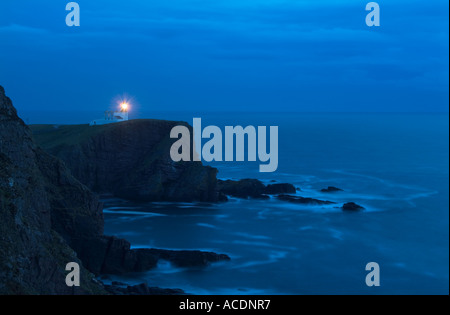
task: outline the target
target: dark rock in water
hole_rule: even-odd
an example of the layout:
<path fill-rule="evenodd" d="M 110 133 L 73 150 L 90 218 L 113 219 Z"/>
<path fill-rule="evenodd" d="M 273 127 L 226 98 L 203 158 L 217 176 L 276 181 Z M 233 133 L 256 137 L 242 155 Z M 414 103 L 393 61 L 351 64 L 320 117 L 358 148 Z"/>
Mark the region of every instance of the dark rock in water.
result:
<path fill-rule="evenodd" d="M 78 252 L 78 255 L 88 269 L 96 275 L 105 274 L 114 274 L 118 275 L 133 272 L 142 272 L 156 267 L 159 260 L 166 260 L 179 267 L 204 267 L 212 263 L 222 261 L 227 261 L 231 259 L 226 255 L 200 251 L 175 251 L 160 249 L 130 249 L 130 244 L 128 241 L 114 237 L 106 236 L 89 240 L 81 240 L 81 242 L 89 242 L 90 246 L 84 248 Z"/>
<path fill-rule="evenodd" d="M 181 250 L 179 251 L 156 249 L 143 249 L 140 251 L 144 251 L 146 255 L 152 255 L 158 259 L 156 260 L 162 259 L 170 262 L 179 267 L 204 267 L 209 265 L 214 262 L 229 261 L 230 259 L 227 255 L 221 254 L 217 254 L 212 252 L 192 251 L 185 251 Z"/>
<path fill-rule="evenodd" d="M 269 199 L 268 195 L 292 193 L 297 192 L 294 186 L 290 184 L 270 184 L 266 186 L 260 181 L 256 179 L 243 179 L 238 181 L 230 180 L 222 181 L 224 180 L 218 180 L 218 189 L 220 193 L 231 196 L 239 198 L 244 198 L 265 199 Z"/>
<path fill-rule="evenodd" d="M 221 193 L 235 197 L 242 198 L 259 198 L 264 192 L 266 187 L 262 182 L 256 179 L 243 179 L 238 181 L 229 180 L 223 181 L 218 179 L 218 189 Z"/>
<path fill-rule="evenodd" d="M 345 211 L 358 211 L 365 210 L 365 208 L 361 206 L 354 203 L 354 202 L 351 202 L 344 204 L 342 208 Z"/>
<path fill-rule="evenodd" d="M 330 201 L 326 201 L 310 198 L 302 197 L 298 196 L 284 195 L 280 195 L 276 197 L 280 200 L 287 201 L 292 203 L 310 205 L 326 205 L 335 204 L 335 203 Z"/>
<path fill-rule="evenodd" d="M 330 186 L 329 187 L 325 189 L 321 189 L 321 192 L 329 193 L 333 192 L 344 191 L 341 189 L 336 187 Z"/>
<path fill-rule="evenodd" d="M 286 183 L 283 183 L 279 184 L 268 184 L 264 191 L 265 194 L 273 195 L 276 194 L 287 194 L 296 193 L 296 187 L 291 184 Z"/>
<path fill-rule="evenodd" d="M 39 125 L 31 126 L 36 142 L 48 152 L 62 159 L 75 177 L 89 188 L 98 193 L 111 193 L 117 197 L 138 201 L 178 201 L 189 202 L 193 201 L 216 202 L 224 199 L 217 191 L 217 169 L 203 166 L 201 162 L 173 162 L 170 156 L 170 149 L 176 139 L 170 139 L 170 132 L 173 127 L 179 125 L 184 125 L 191 129 L 186 123 L 169 121 L 144 119 L 146 120 L 131 120 L 125 122 L 91 127 L 87 125 L 63 125 L 56 129 L 49 125 Z"/>

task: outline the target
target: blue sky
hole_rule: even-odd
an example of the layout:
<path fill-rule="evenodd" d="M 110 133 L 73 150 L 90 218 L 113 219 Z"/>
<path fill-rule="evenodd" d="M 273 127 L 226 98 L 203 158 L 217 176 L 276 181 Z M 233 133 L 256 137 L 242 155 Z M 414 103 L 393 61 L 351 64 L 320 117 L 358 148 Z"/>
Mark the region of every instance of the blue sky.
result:
<path fill-rule="evenodd" d="M 449 63 L 448 0 L 410 1 L 402 0 L 378 1 L 381 8 L 381 26 L 369 28 L 365 23 L 367 1 L 351 0 L 334 1 L 330 0 L 139 0 L 79 0 L 81 11 L 81 28 L 70 28 L 65 25 L 65 0 L 2 0 L 0 4 L 0 81 L 19 110 L 104 110 L 122 95 L 128 95 L 143 110 L 228 111 L 383 112 L 387 111 L 448 112 Z"/>

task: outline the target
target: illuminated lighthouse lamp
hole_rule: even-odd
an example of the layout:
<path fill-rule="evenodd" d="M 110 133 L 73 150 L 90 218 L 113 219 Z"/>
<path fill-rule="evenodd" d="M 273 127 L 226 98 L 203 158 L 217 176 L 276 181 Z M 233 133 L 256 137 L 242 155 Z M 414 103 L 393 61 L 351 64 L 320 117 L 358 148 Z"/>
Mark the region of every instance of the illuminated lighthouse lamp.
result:
<path fill-rule="evenodd" d="M 122 102 L 120 105 L 120 111 L 105 111 L 105 113 L 104 118 L 91 121 L 89 125 L 92 126 L 102 125 L 120 122 L 127 121 L 128 119 L 129 104 L 126 102 Z"/>
<path fill-rule="evenodd" d="M 128 103 L 124 102 L 121 104 L 121 111 L 127 112 L 128 111 L 128 107 L 129 107 Z"/>

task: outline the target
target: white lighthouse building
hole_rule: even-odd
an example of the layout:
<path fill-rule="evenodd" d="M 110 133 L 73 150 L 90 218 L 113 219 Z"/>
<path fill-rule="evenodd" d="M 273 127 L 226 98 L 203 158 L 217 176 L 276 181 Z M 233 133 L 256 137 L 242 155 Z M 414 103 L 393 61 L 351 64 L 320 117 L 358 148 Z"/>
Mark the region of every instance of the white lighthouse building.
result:
<path fill-rule="evenodd" d="M 104 118 L 94 120 L 90 122 L 90 126 L 102 125 L 120 122 L 129 120 L 128 119 L 128 104 L 125 102 L 121 104 L 121 106 L 120 111 L 105 111 L 105 114 Z"/>

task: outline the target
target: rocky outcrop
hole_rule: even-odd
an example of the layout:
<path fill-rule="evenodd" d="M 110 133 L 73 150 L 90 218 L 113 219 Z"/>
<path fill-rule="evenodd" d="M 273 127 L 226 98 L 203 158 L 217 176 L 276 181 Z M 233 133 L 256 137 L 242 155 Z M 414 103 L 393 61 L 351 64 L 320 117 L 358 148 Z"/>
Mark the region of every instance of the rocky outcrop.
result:
<path fill-rule="evenodd" d="M 321 189 L 321 192 L 328 193 L 343 191 L 342 189 L 332 186 L 330 186 L 327 188 Z"/>
<path fill-rule="evenodd" d="M 186 123 L 179 122 L 145 119 L 147 120 L 133 120 L 120 123 L 90 127 L 86 125 L 59 126 L 41 125 L 31 126 L 35 138 L 38 144 L 49 153 L 63 160 L 74 176 L 92 190 L 98 193 L 111 193 L 117 197 L 130 200 L 145 201 L 182 201 L 186 202 L 195 201 L 216 202 L 225 199 L 217 192 L 217 169 L 203 166 L 201 162 L 173 162 L 170 156 L 170 148 L 176 139 L 170 139 L 170 130 L 177 125 L 184 125 L 190 128 Z"/>
<path fill-rule="evenodd" d="M 218 182 L 218 188 L 219 192 L 223 193 L 223 194 L 239 198 L 260 198 L 264 194 L 265 186 L 261 181 L 254 179 L 243 179 L 238 181 L 228 180 L 224 181 L 220 180 Z"/>
<path fill-rule="evenodd" d="M 196 201 L 219 202 L 228 200 L 226 195 L 241 198 L 249 198 L 268 199 L 268 195 L 296 193 L 296 189 L 293 185 L 280 183 L 270 184 L 266 186 L 260 181 L 255 179 L 245 179 L 237 181 L 228 180 L 224 181 L 216 180 L 217 169 L 203 166 L 201 162 L 173 162 L 170 156 L 170 149 L 175 139 L 170 139 L 169 135 L 172 128 L 177 125 L 184 125 L 191 129 L 186 123 L 157 120 L 133 120 L 127 122 L 91 127 L 87 125 L 65 126 L 39 125 L 31 126 L 35 138 L 38 144 L 48 152 L 62 159 L 75 177 L 91 189 L 99 193 L 110 193 L 117 197 L 130 200 L 145 201 Z"/>
<path fill-rule="evenodd" d="M 212 262 L 230 259 L 225 255 L 196 251 L 172 251 L 152 249 L 130 249 L 130 243 L 125 240 L 103 235 L 103 224 L 102 205 L 91 191 L 71 175 L 70 171 L 63 162 L 39 148 L 34 142 L 30 130 L 17 115 L 10 99 L 5 96 L 4 90 L 0 85 L 0 294 L 107 294 L 102 284 L 94 280 L 94 276 L 104 273 L 119 274 L 135 271 L 143 271 L 155 267 L 160 259 L 167 260 L 178 266 L 188 267 L 197 266 L 204 266 Z M 81 287 L 68 287 L 65 282 L 66 273 L 65 268 L 68 262 L 77 262 L 81 268 Z M 187 167 L 188 172 L 212 172 L 208 169 L 197 170 L 198 165 L 193 168 Z M 200 182 L 193 191 L 201 194 Z M 61 135 L 61 142 L 71 142 L 68 138 Z"/>
<path fill-rule="evenodd" d="M 342 210 L 347 211 L 353 211 L 353 212 L 365 210 L 365 208 L 353 202 L 348 202 L 350 203 L 346 203 L 342 206 Z"/>
<path fill-rule="evenodd" d="M 231 259 L 226 255 L 211 252 L 195 251 L 176 251 L 160 249 L 130 249 L 130 243 L 126 240 L 108 236 L 100 237 L 89 240 L 89 246 L 86 246 L 77 253 L 87 269 L 97 275 L 104 274 L 114 274 L 118 275 L 133 272 L 142 272 L 156 267 L 159 260 L 169 261 L 174 265 L 178 267 L 205 267 L 212 263 L 222 261 L 227 261 Z"/>
<path fill-rule="evenodd" d="M 218 191 L 223 194 L 239 198 L 243 198 L 245 199 L 250 198 L 261 199 L 265 199 L 270 198 L 266 195 L 284 194 L 291 193 L 296 193 L 296 188 L 291 184 L 287 184 L 283 183 L 279 184 L 270 184 L 266 186 L 260 181 L 256 179 L 243 179 L 238 181 L 228 180 L 218 180 Z"/>
<path fill-rule="evenodd" d="M 298 196 L 284 195 L 278 195 L 277 197 L 279 200 L 286 201 L 297 204 L 310 205 L 326 205 L 335 204 L 335 202 L 320 200 L 312 198 Z"/>
<path fill-rule="evenodd" d="M 276 195 L 277 200 L 288 202 L 295 204 L 304 205 L 319 206 L 336 204 L 335 202 L 326 200 L 321 200 L 313 198 L 294 195 L 297 191 L 301 191 L 301 189 L 297 188 L 291 184 L 281 183 L 265 185 L 260 181 L 256 179 L 244 179 L 239 181 L 229 180 L 218 180 L 218 188 L 219 192 L 229 196 L 246 199 L 250 198 L 259 199 L 268 199 L 270 195 Z M 356 211 L 363 210 L 364 208 L 351 202 L 344 205 L 342 209 L 346 211 Z M 322 192 L 334 192 L 341 191 L 341 189 L 331 186 L 326 189 L 323 189 Z"/>
<path fill-rule="evenodd" d="M 159 261 L 159 259 L 168 261 L 179 267 L 202 267 L 207 266 L 214 262 L 229 261 L 230 259 L 227 255 L 221 254 L 217 254 L 212 252 L 192 251 L 179 251 L 156 249 L 150 249 L 148 250 L 142 250 L 154 255 Z"/>
<path fill-rule="evenodd" d="M 278 194 L 295 194 L 296 192 L 296 187 L 291 184 L 285 183 L 282 183 L 278 184 L 271 184 L 267 185 L 264 191 L 265 194 L 273 195 Z"/>

